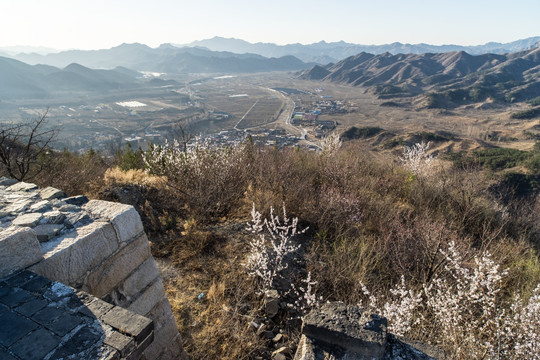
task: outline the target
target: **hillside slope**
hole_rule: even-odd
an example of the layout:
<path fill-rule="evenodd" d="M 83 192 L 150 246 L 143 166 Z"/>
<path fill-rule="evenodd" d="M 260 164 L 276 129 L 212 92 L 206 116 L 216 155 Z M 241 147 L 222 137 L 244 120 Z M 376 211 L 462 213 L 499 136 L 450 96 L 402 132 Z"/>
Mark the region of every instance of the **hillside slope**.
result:
<path fill-rule="evenodd" d="M 463 100 L 480 101 L 490 98 L 508 101 L 521 101 L 540 96 L 540 47 L 535 49 L 505 55 L 487 54 L 474 56 L 462 51 L 436 54 L 431 53 L 421 54 L 401 54 L 393 55 L 389 53 L 375 55 L 364 52 L 347 58 L 335 64 L 330 64 L 324 67 L 318 66 L 299 74 L 300 79 L 325 81 L 356 86 L 370 87 L 378 95 L 383 97 L 414 96 L 431 90 L 436 97 L 440 93 L 452 101 L 459 103 Z"/>
<path fill-rule="evenodd" d="M 90 68 L 111 69 L 119 66 L 142 71 L 194 73 L 205 72 L 217 73 L 224 72 L 256 72 L 290 70 L 298 70 L 307 68 L 311 66 L 290 55 L 270 58 L 255 54 L 236 54 L 231 52 L 215 51 L 199 48 L 179 48 L 168 44 L 164 44 L 157 48 L 151 48 L 143 44 L 123 44 L 109 49 L 95 50 L 74 50 L 44 55 L 34 54 L 18 54 L 13 58 L 31 64 L 44 64 L 59 67 L 65 67 L 72 63 L 77 63 Z"/>
<path fill-rule="evenodd" d="M 95 70 L 73 63 L 62 69 L 53 66 L 39 65 L 32 66 L 16 60 L 3 57 L 0 57 L 0 97 L 4 99 L 27 98 L 45 98 L 58 91 L 102 91 L 136 86 L 138 73 L 126 69 L 110 70 Z"/>

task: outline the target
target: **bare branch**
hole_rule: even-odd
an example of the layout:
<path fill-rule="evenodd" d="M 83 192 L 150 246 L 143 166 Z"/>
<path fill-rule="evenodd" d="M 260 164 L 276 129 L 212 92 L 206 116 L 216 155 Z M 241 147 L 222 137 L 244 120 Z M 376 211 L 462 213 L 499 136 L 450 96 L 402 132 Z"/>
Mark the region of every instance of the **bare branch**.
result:
<path fill-rule="evenodd" d="M 52 142 L 56 137 L 58 133 L 58 129 L 43 129 L 46 128 L 48 109 L 42 114 L 40 114 L 37 118 L 25 123 L 17 124 L 0 124 L 0 165 L 2 165 L 7 175 L 20 181 L 33 178 L 41 172 L 44 167 L 43 161 L 50 150 L 50 146 Z"/>

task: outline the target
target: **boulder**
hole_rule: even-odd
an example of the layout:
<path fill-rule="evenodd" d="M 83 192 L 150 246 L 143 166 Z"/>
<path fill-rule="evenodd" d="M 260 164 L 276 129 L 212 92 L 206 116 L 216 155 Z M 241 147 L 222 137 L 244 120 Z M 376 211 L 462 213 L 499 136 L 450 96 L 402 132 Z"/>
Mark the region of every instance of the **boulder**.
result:
<path fill-rule="evenodd" d="M 279 309 L 279 302 L 280 298 L 279 294 L 277 290 L 269 290 L 265 292 L 264 305 L 264 310 L 266 315 L 270 318 L 272 318 L 278 313 Z"/>

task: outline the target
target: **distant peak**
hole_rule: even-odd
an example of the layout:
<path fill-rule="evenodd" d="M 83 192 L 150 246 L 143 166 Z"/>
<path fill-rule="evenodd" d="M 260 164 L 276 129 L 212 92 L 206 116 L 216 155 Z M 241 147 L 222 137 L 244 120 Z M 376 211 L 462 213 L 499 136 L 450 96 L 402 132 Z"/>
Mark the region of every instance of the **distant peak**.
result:
<path fill-rule="evenodd" d="M 113 48 L 133 48 L 140 47 L 149 48 L 147 45 L 139 43 L 123 43 Z"/>
<path fill-rule="evenodd" d="M 72 63 L 70 64 L 64 68 L 64 70 L 68 70 L 83 69 L 87 69 L 86 67 L 80 64 L 76 63 Z"/>

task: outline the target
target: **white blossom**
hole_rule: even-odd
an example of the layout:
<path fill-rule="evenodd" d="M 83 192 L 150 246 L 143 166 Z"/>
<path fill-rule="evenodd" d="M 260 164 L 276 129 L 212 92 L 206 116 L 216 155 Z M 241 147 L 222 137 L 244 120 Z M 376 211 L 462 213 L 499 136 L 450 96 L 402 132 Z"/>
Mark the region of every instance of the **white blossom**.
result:
<path fill-rule="evenodd" d="M 420 142 L 422 143 L 417 143 L 411 146 L 403 146 L 403 156 L 400 158 L 404 166 L 411 171 L 414 175 L 419 176 L 427 176 L 431 175 L 434 162 L 433 162 L 435 158 L 427 153 L 430 143 Z"/>
<path fill-rule="evenodd" d="M 274 214 L 274 209 L 270 208 L 270 220 L 266 219 L 262 220 L 262 215 L 255 208 L 254 204 L 251 212 L 252 220 L 246 229 L 258 235 L 250 241 L 250 251 L 245 266 L 249 275 L 259 279 L 261 287 L 258 292 L 262 293 L 272 288 L 276 279 L 282 276 L 282 271 L 287 268 L 286 257 L 290 254 L 296 252 L 300 246 L 293 243 L 292 239 L 295 235 L 303 233 L 308 229 L 297 231 L 298 222 L 298 218 L 289 219 L 283 206 L 283 219 Z M 270 238 L 268 240 L 263 232 L 266 231 Z"/>
<path fill-rule="evenodd" d="M 342 145 L 342 141 L 337 133 L 333 133 L 323 138 L 321 144 L 322 154 L 329 155 L 334 155 L 339 149 Z"/>

